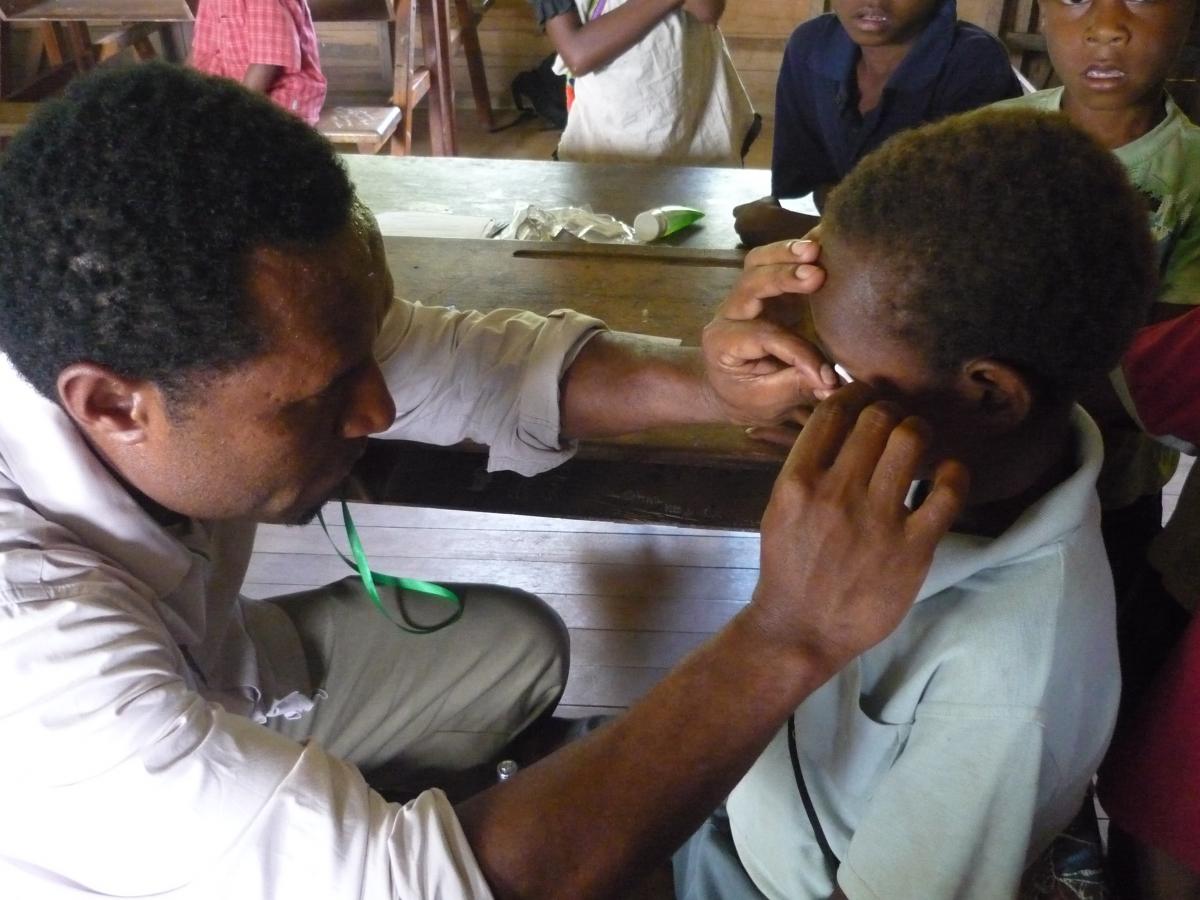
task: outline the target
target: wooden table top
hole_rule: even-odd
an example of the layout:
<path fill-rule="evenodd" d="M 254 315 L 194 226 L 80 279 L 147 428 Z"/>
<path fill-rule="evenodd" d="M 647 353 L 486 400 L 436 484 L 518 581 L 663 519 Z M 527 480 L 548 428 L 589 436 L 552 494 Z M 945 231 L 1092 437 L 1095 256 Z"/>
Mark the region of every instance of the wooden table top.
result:
<path fill-rule="evenodd" d="M 636 213 L 654 206 L 671 204 L 695 207 L 707 213 L 698 224 L 655 243 L 659 246 L 733 249 L 739 242 L 733 227 L 732 209 L 736 205 L 770 193 L 770 170 L 703 167 L 683 167 L 640 164 L 601 164 L 532 160 L 498 160 L 457 157 L 397 157 L 348 154 L 342 157 L 361 198 L 375 213 L 397 210 L 491 216 L 498 222 L 508 222 L 518 201 L 545 207 L 590 205 L 596 213 L 607 213 L 631 225 Z"/>
<path fill-rule="evenodd" d="M 154 22 L 193 21 L 194 15 L 185 0 L 0 0 L 0 19 L 15 21 L 74 21 L 97 22 Z"/>
<path fill-rule="evenodd" d="M 754 528 L 761 514 L 782 455 L 778 449 L 747 439 L 742 429 L 731 425 L 661 429 L 626 437 L 585 443 L 576 459 L 549 473 L 530 479 L 508 473 L 486 473 L 481 452 L 467 448 L 442 450 L 377 440 L 356 469 L 355 499 L 546 515 Z M 615 329 L 668 337 L 692 346 L 741 271 L 742 251 L 683 248 L 393 237 L 383 239 L 398 295 L 422 303 L 484 310 L 517 308 L 546 313 L 566 306 L 599 317 Z"/>

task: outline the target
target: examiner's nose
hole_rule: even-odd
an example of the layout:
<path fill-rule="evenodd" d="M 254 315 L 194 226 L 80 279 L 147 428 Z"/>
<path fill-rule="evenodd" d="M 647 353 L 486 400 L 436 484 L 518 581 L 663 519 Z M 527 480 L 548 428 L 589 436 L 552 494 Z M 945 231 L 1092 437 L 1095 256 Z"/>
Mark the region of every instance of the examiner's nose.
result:
<path fill-rule="evenodd" d="M 392 426 L 396 414 L 395 405 L 379 365 L 372 364 L 355 383 L 342 428 L 343 437 L 354 439 L 385 431 Z"/>

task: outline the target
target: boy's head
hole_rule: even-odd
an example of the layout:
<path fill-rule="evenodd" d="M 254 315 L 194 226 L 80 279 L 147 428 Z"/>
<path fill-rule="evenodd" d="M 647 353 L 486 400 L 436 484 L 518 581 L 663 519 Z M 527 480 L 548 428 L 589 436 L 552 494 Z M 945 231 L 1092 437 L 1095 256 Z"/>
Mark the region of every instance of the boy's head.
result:
<path fill-rule="evenodd" d="M 0 160 L 0 348 L 37 391 L 58 403 L 101 456 L 135 490 L 168 511 L 195 517 L 295 521 L 313 512 L 347 474 L 370 432 L 390 426 L 395 411 L 371 351 L 391 296 L 391 284 L 374 220 L 356 203 L 350 182 L 328 143 L 311 127 L 235 83 L 164 65 L 146 64 L 82 77 L 61 100 L 48 103 Z"/>
<path fill-rule="evenodd" d="M 916 39 L 944 0 L 833 0 L 832 9 L 841 24 L 854 43 L 862 47 L 872 47 L 910 44 Z"/>
<path fill-rule="evenodd" d="M 1042 28 L 1053 67 L 1064 85 L 1064 110 L 1111 111 L 1160 105 L 1165 81 L 1188 35 L 1197 0 L 1043 0 L 1040 4 Z"/>
<path fill-rule="evenodd" d="M 830 361 L 931 421 L 940 440 L 937 455 L 955 455 L 967 461 L 984 446 L 1064 419 L 1072 399 L 1113 367 L 1152 299 L 1156 272 L 1145 210 L 1116 158 L 1057 115 L 987 109 L 897 135 L 861 162 L 830 196 L 822 226 L 822 263 L 828 278 L 809 303 L 815 333 Z"/>

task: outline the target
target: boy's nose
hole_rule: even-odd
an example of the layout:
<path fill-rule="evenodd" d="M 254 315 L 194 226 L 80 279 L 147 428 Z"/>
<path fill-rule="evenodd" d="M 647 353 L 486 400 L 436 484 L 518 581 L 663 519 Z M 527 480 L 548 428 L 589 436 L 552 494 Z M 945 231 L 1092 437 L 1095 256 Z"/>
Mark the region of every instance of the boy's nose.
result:
<path fill-rule="evenodd" d="M 1128 40 L 1129 32 L 1126 20 L 1127 12 L 1124 0 L 1093 0 L 1085 37 L 1089 43 L 1102 44 L 1122 43 Z"/>
<path fill-rule="evenodd" d="M 395 405 L 382 373 L 378 365 L 372 364 L 354 386 L 342 424 L 342 436 L 349 439 L 363 437 L 386 430 L 393 424 L 396 413 Z"/>

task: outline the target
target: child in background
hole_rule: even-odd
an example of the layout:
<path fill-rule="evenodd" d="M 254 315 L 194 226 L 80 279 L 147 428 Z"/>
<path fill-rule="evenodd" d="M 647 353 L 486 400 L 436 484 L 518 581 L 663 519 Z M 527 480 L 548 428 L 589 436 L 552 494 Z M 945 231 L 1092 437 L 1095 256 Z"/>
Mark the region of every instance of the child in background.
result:
<path fill-rule="evenodd" d="M 833 12 L 801 24 L 790 37 L 777 83 L 771 195 L 735 208 L 735 224 L 744 244 L 750 246 L 802 235 L 816 220 L 780 207 L 779 200 L 814 193 L 820 207 L 825 192 L 843 178 L 859 159 L 899 131 L 1022 93 L 1003 46 L 993 35 L 971 24 L 958 21 L 955 0 L 832 0 Z"/>
<path fill-rule="evenodd" d="M 312 125 L 317 123 L 326 93 L 326 79 L 321 71 L 316 33 L 306 0 L 201 0 L 195 24 L 191 65 L 198 70 L 238 81 L 250 89 L 267 95 L 280 106 Z"/>
<path fill-rule="evenodd" d="M 759 122 L 732 62 L 717 23 L 724 11 L 725 0 L 532 0 L 538 20 L 554 44 L 562 65 L 573 77 L 574 97 L 557 153 L 559 159 L 577 161 L 647 161 L 682 164 L 739 164 L 758 131 Z"/>

